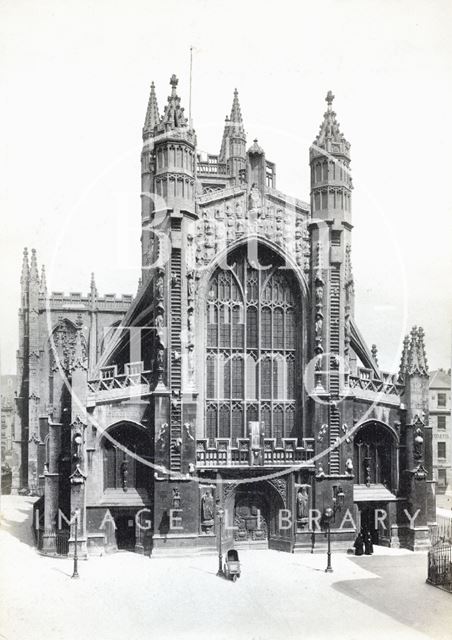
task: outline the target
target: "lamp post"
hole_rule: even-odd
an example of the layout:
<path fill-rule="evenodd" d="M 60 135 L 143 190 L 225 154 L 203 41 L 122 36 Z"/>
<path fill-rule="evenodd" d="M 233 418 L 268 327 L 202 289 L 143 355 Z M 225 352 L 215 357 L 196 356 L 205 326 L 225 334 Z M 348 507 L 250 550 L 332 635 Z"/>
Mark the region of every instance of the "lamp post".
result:
<path fill-rule="evenodd" d="M 75 517 L 74 528 L 74 556 L 73 571 L 72 578 L 79 578 L 78 569 L 78 511 L 77 509 L 73 512 Z"/>
<path fill-rule="evenodd" d="M 217 576 L 222 577 L 224 576 L 222 558 L 222 527 L 224 514 L 224 510 L 221 506 L 217 506 L 217 513 L 219 534 L 218 555 L 218 569 Z"/>
<path fill-rule="evenodd" d="M 334 520 L 336 512 L 341 510 L 344 501 L 345 495 L 341 487 L 334 487 L 333 506 L 324 509 L 323 516 L 326 527 L 327 543 L 327 566 L 324 572 L 333 572 L 331 561 L 331 522 Z"/>

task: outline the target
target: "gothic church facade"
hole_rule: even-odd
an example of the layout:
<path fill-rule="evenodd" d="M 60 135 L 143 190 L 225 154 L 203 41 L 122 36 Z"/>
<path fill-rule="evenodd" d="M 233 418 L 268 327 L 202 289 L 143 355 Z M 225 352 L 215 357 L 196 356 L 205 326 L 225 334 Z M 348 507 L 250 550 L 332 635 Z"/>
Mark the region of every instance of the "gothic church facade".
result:
<path fill-rule="evenodd" d="M 254 545 L 288 551 L 320 548 L 325 541 L 315 516 L 334 506 L 331 534 L 337 547 L 350 547 L 359 526 L 369 527 L 376 543 L 415 549 L 428 543 L 428 527 L 435 519 L 431 429 L 428 420 L 428 373 L 422 329 L 414 328 L 405 341 L 399 373 L 391 374 L 380 370 L 375 349 L 368 348 L 355 322 L 352 264 L 352 188 L 349 144 L 338 127 L 331 91 L 318 134 L 308 153 L 311 170 L 310 203 L 285 195 L 276 189 L 276 169 L 256 139 L 248 148 L 237 90 L 225 126 L 219 154 L 202 157 L 197 153 L 196 133 L 183 112 L 174 75 L 167 103 L 161 116 L 153 84 L 144 123 L 141 162 L 142 275 L 136 296 L 99 296 L 93 278 L 89 295 L 49 293 L 33 252 L 23 260 L 13 488 L 38 494 L 35 523 L 38 547 L 43 554 L 74 552 L 74 534 L 67 521 L 77 512 L 77 543 L 81 555 L 126 547 L 152 555 L 214 550 L 220 534 L 226 546 Z M 387 514 L 384 521 L 374 521 L 376 508 Z M 225 510 L 225 521 L 219 522 L 219 507 Z"/>

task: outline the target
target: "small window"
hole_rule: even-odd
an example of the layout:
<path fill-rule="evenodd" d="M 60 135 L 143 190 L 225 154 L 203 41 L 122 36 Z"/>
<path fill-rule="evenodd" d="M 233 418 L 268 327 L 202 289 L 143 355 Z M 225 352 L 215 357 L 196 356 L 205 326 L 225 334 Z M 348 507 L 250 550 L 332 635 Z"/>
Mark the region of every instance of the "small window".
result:
<path fill-rule="evenodd" d="M 437 417 L 437 428 L 442 430 L 446 429 L 446 416 L 442 415 Z"/>
<path fill-rule="evenodd" d="M 446 457 L 446 443 L 444 442 L 438 442 L 437 445 L 438 454 L 438 458 L 445 459 Z"/>
<path fill-rule="evenodd" d="M 438 469 L 438 487 L 443 488 L 447 487 L 447 470 L 445 469 Z"/>
<path fill-rule="evenodd" d="M 446 393 L 438 393 L 437 398 L 437 406 L 440 407 L 445 407 L 446 405 Z"/>

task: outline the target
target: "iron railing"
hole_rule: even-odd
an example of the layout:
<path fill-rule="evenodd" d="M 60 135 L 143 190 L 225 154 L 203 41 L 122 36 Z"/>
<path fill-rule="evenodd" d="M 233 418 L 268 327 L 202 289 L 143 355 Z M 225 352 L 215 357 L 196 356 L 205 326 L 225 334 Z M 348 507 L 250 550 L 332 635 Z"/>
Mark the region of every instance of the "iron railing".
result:
<path fill-rule="evenodd" d="M 428 572 L 427 583 L 444 589 L 452 593 L 452 544 L 439 541 L 437 544 L 432 547 L 428 553 Z"/>
<path fill-rule="evenodd" d="M 43 551 L 44 534 L 46 538 L 46 545 L 48 549 L 55 549 L 56 555 L 63 556 L 67 556 L 69 552 L 69 542 L 70 534 L 69 530 L 57 530 L 59 531 L 51 530 L 47 531 L 40 527 L 36 532 L 36 546 L 39 551 Z"/>

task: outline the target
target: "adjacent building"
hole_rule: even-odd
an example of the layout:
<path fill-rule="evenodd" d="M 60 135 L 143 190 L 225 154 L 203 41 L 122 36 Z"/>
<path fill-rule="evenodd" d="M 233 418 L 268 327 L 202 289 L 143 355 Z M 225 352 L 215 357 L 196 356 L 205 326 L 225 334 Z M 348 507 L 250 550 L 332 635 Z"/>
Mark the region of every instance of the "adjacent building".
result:
<path fill-rule="evenodd" d="M 26 488 L 42 496 L 37 505 L 40 521 L 38 543 L 43 554 L 61 552 L 70 514 L 77 513 L 78 543 L 80 555 L 128 547 L 151 555 L 214 550 L 220 534 L 225 545 L 258 545 L 286 551 L 312 549 L 326 544 L 321 526 L 330 518 L 333 543 L 346 549 L 362 525 L 370 529 L 377 543 L 416 549 L 428 544 L 428 525 L 435 520 L 431 425 L 429 421 L 429 379 L 422 328 L 414 327 L 404 343 L 399 373 L 384 372 L 361 335 L 354 316 L 355 298 L 352 265 L 352 187 L 350 145 L 339 128 L 330 91 L 319 131 L 310 149 L 299 153 L 311 164 L 310 202 L 278 191 L 276 166 L 257 139 L 248 145 L 237 90 L 219 142 L 219 153 L 199 156 L 196 134 L 184 112 L 174 75 L 162 116 L 152 84 L 144 125 L 141 165 L 142 275 L 135 297 L 99 296 L 93 280 L 89 295 L 47 293 L 44 272 L 39 276 L 36 254 L 24 255 L 21 288 L 16 447 L 20 459 L 14 474 L 15 490 Z M 385 523 L 375 521 L 375 509 L 386 512 Z M 73 552 L 75 541 L 72 534 L 68 549 Z M 418 513 L 413 523 L 405 515 Z"/>
<path fill-rule="evenodd" d="M 15 409 L 16 375 L 0 375 L 0 381 L 1 403 L 1 464 L 11 466 L 13 459 L 13 443 L 14 431 Z"/>
<path fill-rule="evenodd" d="M 452 433 L 451 410 L 451 372 L 439 369 L 430 373 L 429 380 L 429 405 L 430 423 L 432 427 L 433 439 L 433 468 L 434 478 L 437 482 L 436 489 L 438 494 L 452 494 Z"/>

